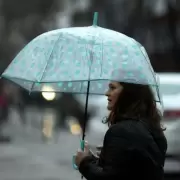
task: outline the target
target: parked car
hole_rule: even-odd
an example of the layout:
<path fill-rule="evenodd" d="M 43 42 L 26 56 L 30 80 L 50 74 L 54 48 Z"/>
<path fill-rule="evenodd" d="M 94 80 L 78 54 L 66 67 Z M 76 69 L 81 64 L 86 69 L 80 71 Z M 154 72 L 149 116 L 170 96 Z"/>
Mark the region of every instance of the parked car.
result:
<path fill-rule="evenodd" d="M 162 96 L 163 105 L 164 111 L 164 120 L 173 120 L 180 119 L 180 73 L 158 73 L 160 82 L 160 89 Z"/>
<path fill-rule="evenodd" d="M 165 174 L 165 180 L 175 180 L 180 179 L 180 137 L 179 139 L 180 133 L 180 121 L 176 120 L 177 121 L 166 121 L 164 125 L 165 125 L 166 129 L 165 133 L 167 140 L 168 144 L 167 157 L 165 163 L 165 168 L 164 166 Z"/>

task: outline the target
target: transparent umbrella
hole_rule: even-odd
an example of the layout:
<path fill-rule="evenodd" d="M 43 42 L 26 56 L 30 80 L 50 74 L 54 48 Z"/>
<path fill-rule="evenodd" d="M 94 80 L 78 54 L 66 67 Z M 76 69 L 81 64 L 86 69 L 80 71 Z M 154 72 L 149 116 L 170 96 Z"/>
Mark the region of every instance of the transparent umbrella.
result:
<path fill-rule="evenodd" d="M 95 13 L 94 18 L 93 25 L 88 27 L 80 27 L 60 29 L 47 32 L 35 38 L 26 46 L 20 52 L 15 58 L 2 75 L 2 77 L 10 80 L 31 92 L 42 91 L 44 86 L 50 86 L 54 92 L 63 92 L 87 94 L 86 98 L 85 119 L 86 121 L 89 94 L 104 94 L 106 90 L 109 81 L 115 81 L 148 85 L 153 88 L 156 96 L 156 100 L 159 101 L 157 87 L 156 77 L 147 54 L 143 46 L 133 39 L 121 33 L 97 26 L 97 13 Z M 84 140 L 85 134 L 85 127 L 83 130 L 83 135 L 82 139 Z M 82 144 L 82 150 L 84 145 Z"/>

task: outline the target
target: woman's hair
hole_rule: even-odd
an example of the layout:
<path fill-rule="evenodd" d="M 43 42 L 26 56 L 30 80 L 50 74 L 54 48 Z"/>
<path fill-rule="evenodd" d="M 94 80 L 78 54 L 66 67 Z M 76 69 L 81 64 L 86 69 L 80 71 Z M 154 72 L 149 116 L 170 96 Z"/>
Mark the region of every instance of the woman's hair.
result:
<path fill-rule="evenodd" d="M 156 102 L 154 96 L 154 95 L 151 89 L 148 85 L 144 85 L 127 83 L 122 83 L 120 84 L 124 87 L 120 95 L 115 104 L 115 105 L 107 119 L 108 124 L 110 125 L 127 118 L 128 119 L 143 120 L 147 121 L 153 126 L 158 129 L 164 130 L 161 126 L 161 121 L 162 117 L 160 112 L 159 111 L 156 106 Z"/>

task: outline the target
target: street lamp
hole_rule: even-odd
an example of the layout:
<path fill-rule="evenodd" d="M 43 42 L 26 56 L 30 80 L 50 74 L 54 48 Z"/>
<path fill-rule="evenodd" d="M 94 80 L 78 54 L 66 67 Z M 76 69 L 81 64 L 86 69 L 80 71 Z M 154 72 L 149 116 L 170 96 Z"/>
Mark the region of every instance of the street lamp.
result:
<path fill-rule="evenodd" d="M 56 97 L 56 93 L 55 93 L 53 88 L 49 86 L 43 86 L 42 91 L 42 95 L 44 98 L 45 99 L 48 101 L 53 101 Z"/>

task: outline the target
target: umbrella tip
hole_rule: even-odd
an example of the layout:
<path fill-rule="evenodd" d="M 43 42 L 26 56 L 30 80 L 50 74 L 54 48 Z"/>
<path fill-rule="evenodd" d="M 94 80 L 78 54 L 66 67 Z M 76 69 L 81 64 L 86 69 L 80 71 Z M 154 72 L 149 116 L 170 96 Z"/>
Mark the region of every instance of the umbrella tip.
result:
<path fill-rule="evenodd" d="M 98 12 L 94 12 L 93 22 L 93 26 L 97 26 L 98 18 Z"/>

